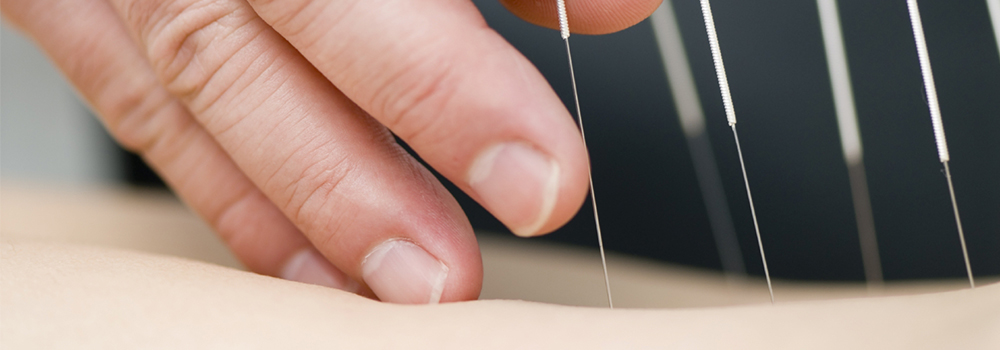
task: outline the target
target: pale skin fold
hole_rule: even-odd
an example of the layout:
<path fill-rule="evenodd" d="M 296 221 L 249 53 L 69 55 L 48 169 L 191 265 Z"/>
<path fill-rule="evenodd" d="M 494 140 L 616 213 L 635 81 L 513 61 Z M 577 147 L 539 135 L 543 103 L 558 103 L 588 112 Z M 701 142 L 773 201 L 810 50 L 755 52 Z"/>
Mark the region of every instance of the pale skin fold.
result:
<path fill-rule="evenodd" d="M 0 347 L 7 349 L 35 348 L 112 349 L 149 348 L 199 349 L 222 348 L 295 348 L 518 349 L 547 348 L 600 349 L 670 348 L 687 349 L 993 349 L 1000 347 L 1000 285 L 923 295 L 811 302 L 795 302 L 723 308 L 643 310 L 568 307 L 509 300 L 491 300 L 419 306 L 380 303 L 342 291 L 278 279 L 194 261 L 121 250 L 64 245 L 3 243 L 0 249 L 1 310 Z"/>

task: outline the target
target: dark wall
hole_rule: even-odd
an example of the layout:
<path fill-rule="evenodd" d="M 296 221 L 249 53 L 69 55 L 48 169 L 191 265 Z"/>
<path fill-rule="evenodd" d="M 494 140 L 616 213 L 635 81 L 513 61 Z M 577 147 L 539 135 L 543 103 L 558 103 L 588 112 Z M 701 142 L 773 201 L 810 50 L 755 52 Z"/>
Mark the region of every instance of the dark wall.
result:
<path fill-rule="evenodd" d="M 739 122 L 738 127 L 771 274 L 777 278 L 863 280 L 863 274 L 847 172 L 842 157 L 815 1 L 792 0 L 714 0 L 713 9 Z M 686 144 L 678 122 L 650 25 L 646 21 L 621 33 L 601 36 L 573 35 L 571 39 L 606 248 L 666 261 L 715 268 L 720 266 Z M 965 271 L 946 184 L 936 152 L 905 1 L 840 0 L 840 11 L 853 83 L 882 262 L 887 279 L 963 278 Z M 952 158 L 951 165 L 974 273 L 978 276 L 1000 274 L 1000 99 L 1000 59 L 984 1 L 921 0 L 920 4 Z M 755 274 L 763 274 L 731 130 L 726 123 L 698 0 L 675 0 L 674 4 L 707 118 L 709 131 L 748 269 Z M 511 15 L 496 0 L 476 0 L 488 22 L 534 63 L 570 108 L 572 97 L 564 48 L 556 31 L 532 26 Z M 571 223 L 545 239 L 595 247 L 597 244 L 589 202 Z M 492 230 L 505 229 L 467 197 L 458 195 L 476 227 Z"/>

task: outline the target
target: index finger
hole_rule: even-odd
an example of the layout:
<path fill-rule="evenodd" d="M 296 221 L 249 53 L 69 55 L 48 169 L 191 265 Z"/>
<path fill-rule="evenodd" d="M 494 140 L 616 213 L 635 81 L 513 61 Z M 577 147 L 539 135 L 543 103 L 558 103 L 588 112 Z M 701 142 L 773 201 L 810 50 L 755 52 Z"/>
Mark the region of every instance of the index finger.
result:
<path fill-rule="evenodd" d="M 467 0 L 425 0 L 421 1 L 371 0 L 320 1 L 316 0 L 250 0 L 255 11 L 301 53 L 331 82 L 355 103 L 401 138 L 430 165 L 481 204 L 516 234 L 530 236 L 551 232 L 573 217 L 582 204 L 587 191 L 587 156 L 580 134 L 568 111 L 544 78 L 525 57 L 488 26 L 473 4 Z"/>

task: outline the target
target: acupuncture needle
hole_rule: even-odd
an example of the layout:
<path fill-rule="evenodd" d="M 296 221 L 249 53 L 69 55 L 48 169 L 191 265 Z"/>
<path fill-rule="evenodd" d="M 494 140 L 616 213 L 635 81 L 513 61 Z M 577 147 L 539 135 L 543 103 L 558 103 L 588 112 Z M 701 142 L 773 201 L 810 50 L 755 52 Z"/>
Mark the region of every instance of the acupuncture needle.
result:
<path fill-rule="evenodd" d="M 774 295 L 757 219 L 746 170 L 736 127 L 736 120 L 735 113 L 721 52 L 717 34 L 709 0 L 701 0 L 701 7 L 709 40 L 715 68 L 728 122 L 732 130 L 740 161 L 741 168 L 746 189 L 759 249 L 767 283 L 771 302 L 774 303 Z"/>
<path fill-rule="evenodd" d="M 565 0 L 557 0 L 558 14 L 560 32 L 561 36 L 565 43 L 576 110 L 578 125 L 586 148 L 586 141 L 580 105 L 571 52 L 569 42 L 570 30 L 569 32 L 568 18 L 565 4 Z M 590 195 L 592 204 L 599 247 L 607 293 L 608 302 L 609 308 L 613 308 L 613 304 L 603 242 L 593 181 L 592 172 L 588 169 L 588 173 L 590 188 Z"/>
<path fill-rule="evenodd" d="M 974 279 L 968 254 L 963 230 L 960 218 L 949 166 L 950 157 L 946 141 L 937 94 L 921 19 L 916 0 L 907 0 L 907 4 L 924 85 L 940 162 L 943 164 L 960 241 L 967 273 L 971 288 L 975 288 Z"/>
<path fill-rule="evenodd" d="M 683 41 L 671 0 L 666 0 L 651 16 L 650 21 L 657 43 L 676 110 L 688 147 L 698 184 L 701 191 L 709 223 L 724 272 L 730 278 L 741 278 L 746 276 L 746 268 L 733 223 L 721 177 L 718 170 L 711 143 L 705 127 L 705 118 Z"/>

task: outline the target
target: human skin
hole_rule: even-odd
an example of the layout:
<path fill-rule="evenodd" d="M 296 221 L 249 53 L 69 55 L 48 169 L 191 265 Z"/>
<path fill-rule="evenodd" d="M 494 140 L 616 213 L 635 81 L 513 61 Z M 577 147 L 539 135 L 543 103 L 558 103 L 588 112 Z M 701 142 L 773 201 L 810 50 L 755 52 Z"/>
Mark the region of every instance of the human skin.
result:
<path fill-rule="evenodd" d="M 588 162 L 584 145 L 569 113 L 536 69 L 487 25 L 471 2 L 463 0 L 394 1 L 390 0 L 1 0 L 4 17 L 34 39 L 76 87 L 115 138 L 127 148 L 141 154 L 181 198 L 213 227 L 247 267 L 255 272 L 329 286 L 401 304 L 476 299 L 482 284 L 482 264 L 471 226 L 455 200 L 431 174 L 395 142 L 393 133 L 408 143 L 420 157 L 490 211 L 518 235 L 531 236 L 553 231 L 572 217 L 586 196 Z M 577 0 L 568 2 L 571 29 L 586 33 L 605 33 L 627 28 L 653 13 L 660 0 Z M 552 27 L 555 3 L 509 0 L 502 3 L 527 20 Z"/>
<path fill-rule="evenodd" d="M 535 348 L 612 349 L 662 348 L 697 349 L 993 349 L 1000 347 L 1000 285 L 995 284 L 950 292 L 918 295 L 709 308 L 642 310 L 569 307 L 509 300 L 493 300 L 417 306 L 381 303 L 337 290 L 283 280 L 189 260 L 105 248 L 0 242 L 0 307 L 4 321 L 0 323 L 0 347 L 7 349 L 37 348 L 110 349 L 155 348 L 191 349 L 234 348 L 285 348 L 528 349 Z"/>

